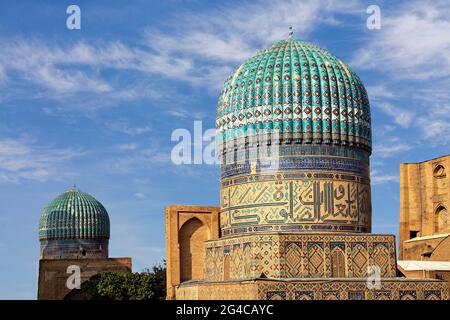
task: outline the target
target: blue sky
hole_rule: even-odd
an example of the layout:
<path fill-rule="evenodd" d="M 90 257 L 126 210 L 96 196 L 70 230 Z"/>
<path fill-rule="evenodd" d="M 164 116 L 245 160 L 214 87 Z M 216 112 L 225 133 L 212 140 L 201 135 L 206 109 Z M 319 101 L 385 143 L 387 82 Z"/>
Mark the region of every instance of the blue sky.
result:
<path fill-rule="evenodd" d="M 202 120 L 204 129 L 213 128 L 216 102 L 222 83 L 232 70 L 258 50 L 287 37 L 289 25 L 294 27 L 296 37 L 307 40 L 327 49 L 348 63 L 360 76 L 367 88 L 371 104 L 374 147 L 372 161 L 373 232 L 397 234 L 399 210 L 399 163 L 417 162 L 449 153 L 450 137 L 450 3 L 446 1 L 346 1 L 217 1 L 15 1 L 3 0 L 0 8 L 0 299 L 32 299 L 36 297 L 39 244 L 37 234 L 39 216 L 46 203 L 75 184 L 82 190 L 92 194 L 106 206 L 111 218 L 110 255 L 114 257 L 131 256 L 135 272 L 162 260 L 165 254 L 164 231 L 164 207 L 170 204 L 218 205 L 218 167 L 211 165 L 173 165 L 169 155 L 175 143 L 170 140 L 172 131 L 178 128 L 193 130 L 194 120 Z M 370 30 L 366 27 L 367 7 L 372 3 L 381 7 L 381 30 Z M 68 30 L 66 9 L 72 3 L 81 7 L 81 30 Z"/>

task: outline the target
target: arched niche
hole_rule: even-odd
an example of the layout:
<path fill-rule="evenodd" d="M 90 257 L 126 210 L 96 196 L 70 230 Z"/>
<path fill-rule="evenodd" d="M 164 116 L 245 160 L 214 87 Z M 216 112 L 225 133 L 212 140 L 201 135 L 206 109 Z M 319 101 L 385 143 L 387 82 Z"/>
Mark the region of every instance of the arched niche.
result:
<path fill-rule="evenodd" d="M 433 176 L 436 178 L 442 178 L 446 176 L 445 167 L 442 165 L 438 165 L 434 168 L 433 172 Z"/>
<path fill-rule="evenodd" d="M 449 230 L 448 218 L 448 214 L 447 209 L 443 205 L 439 205 L 435 210 L 434 217 L 434 233 L 436 234 L 447 233 Z"/>
<path fill-rule="evenodd" d="M 225 281 L 230 279 L 230 256 L 229 254 L 225 254 L 224 259 L 224 271 L 223 280 L 225 280 Z"/>
<path fill-rule="evenodd" d="M 440 194 L 446 191 L 447 183 L 446 169 L 443 165 L 439 164 L 434 168 L 433 173 L 433 181 L 434 193 L 436 194 Z"/>
<path fill-rule="evenodd" d="M 209 231 L 207 226 L 197 218 L 194 217 L 186 221 L 182 226 L 179 232 L 180 260 L 180 278 L 181 282 L 203 278 L 203 268 L 205 253 L 204 241 L 209 238 Z"/>
<path fill-rule="evenodd" d="M 345 277 L 345 268 L 346 270 L 345 263 L 345 259 L 344 254 L 342 250 L 338 248 L 335 248 L 331 253 L 331 277 L 335 278 L 344 277 Z"/>

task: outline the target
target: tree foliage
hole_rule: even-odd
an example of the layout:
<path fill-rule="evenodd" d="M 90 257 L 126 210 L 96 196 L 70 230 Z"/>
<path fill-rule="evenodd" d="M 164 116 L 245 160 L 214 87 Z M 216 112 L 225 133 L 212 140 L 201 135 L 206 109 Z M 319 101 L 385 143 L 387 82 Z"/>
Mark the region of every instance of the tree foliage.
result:
<path fill-rule="evenodd" d="M 166 269 L 164 265 L 154 265 L 151 269 L 147 269 L 140 273 L 124 273 L 114 272 L 100 273 L 93 276 L 81 286 L 81 291 L 84 298 L 90 300 L 151 300 L 164 299 L 166 294 Z"/>

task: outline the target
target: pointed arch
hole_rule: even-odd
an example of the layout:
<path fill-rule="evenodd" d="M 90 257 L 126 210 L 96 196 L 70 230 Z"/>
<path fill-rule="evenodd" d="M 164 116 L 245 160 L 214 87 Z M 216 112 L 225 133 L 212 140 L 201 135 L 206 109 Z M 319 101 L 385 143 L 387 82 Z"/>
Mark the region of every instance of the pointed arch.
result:
<path fill-rule="evenodd" d="M 193 217 L 185 222 L 182 226 L 179 232 L 180 258 L 180 278 L 181 282 L 203 278 L 203 265 L 205 254 L 205 250 L 204 241 L 208 239 L 209 231 L 207 226 L 197 218 Z"/>
<path fill-rule="evenodd" d="M 343 251 L 339 248 L 334 248 L 331 253 L 331 277 L 335 278 L 344 277 L 345 277 L 345 273 L 346 268 L 345 263 L 345 257 Z"/>
<path fill-rule="evenodd" d="M 447 189 L 447 182 L 446 169 L 443 165 L 439 164 L 433 169 L 433 191 L 435 195 L 437 195 L 445 193 Z"/>
<path fill-rule="evenodd" d="M 435 209 L 434 218 L 434 233 L 437 234 L 446 233 L 448 230 L 448 213 L 446 207 L 442 205 L 440 205 Z"/>
<path fill-rule="evenodd" d="M 225 281 L 230 279 L 230 257 L 229 253 L 228 253 L 224 255 L 224 262 L 223 269 L 224 267 L 223 274 L 223 280 L 225 280 Z"/>
<path fill-rule="evenodd" d="M 444 166 L 440 164 L 436 166 L 433 171 L 433 176 L 436 178 L 442 178 L 446 176 L 446 171 Z"/>

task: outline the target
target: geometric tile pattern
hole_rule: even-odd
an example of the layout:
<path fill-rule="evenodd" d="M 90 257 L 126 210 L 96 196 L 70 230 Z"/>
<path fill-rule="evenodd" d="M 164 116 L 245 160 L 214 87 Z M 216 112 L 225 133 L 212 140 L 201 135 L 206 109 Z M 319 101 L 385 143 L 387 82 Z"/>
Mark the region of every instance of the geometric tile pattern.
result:
<path fill-rule="evenodd" d="M 273 134 L 278 133 L 290 142 L 321 143 L 332 143 L 343 146 L 350 145 L 370 150 L 371 146 L 370 113 L 367 93 L 360 79 L 351 68 L 329 52 L 302 40 L 293 38 L 280 41 L 272 46 L 260 51 L 243 63 L 226 80 L 219 98 L 216 123 L 218 146 L 254 137 L 259 141 L 274 140 Z"/>
<path fill-rule="evenodd" d="M 225 272 L 224 265 L 225 248 L 231 260 L 230 269 L 226 272 L 231 280 L 265 278 L 290 278 L 353 277 L 360 278 L 368 276 L 368 266 L 376 265 L 381 269 L 382 277 L 396 277 L 396 261 L 394 236 L 369 234 L 323 234 L 259 234 L 218 239 L 205 242 L 206 249 L 204 271 L 204 280 L 209 281 L 223 281 Z"/>
<path fill-rule="evenodd" d="M 266 294 L 266 300 L 286 300 L 286 292 L 282 291 L 268 291 Z"/>
<path fill-rule="evenodd" d="M 352 267 L 353 265 L 353 276 L 359 277 L 366 276 L 367 276 L 367 269 L 369 257 L 368 256 L 367 246 L 366 243 L 352 243 L 351 254 L 351 259 L 353 262 Z"/>
<path fill-rule="evenodd" d="M 424 300 L 448 300 L 449 294 L 446 282 L 437 280 L 416 280 L 393 278 L 382 278 L 380 289 L 368 289 L 366 279 L 354 278 L 329 279 L 327 281 L 310 279 L 294 281 L 266 280 L 262 279 L 254 281 L 230 282 L 215 282 L 185 283 L 178 286 L 176 296 L 180 299 L 214 299 L 218 300 L 225 299 L 241 299 L 266 300 L 270 299 L 285 300 L 397 300 L 405 299 Z"/>
<path fill-rule="evenodd" d="M 308 276 L 311 277 L 322 277 L 324 273 L 324 260 L 325 262 L 324 256 L 323 243 L 319 242 L 320 243 L 310 242 L 307 247 L 308 249 L 308 265 L 307 263 L 308 269 Z"/>
<path fill-rule="evenodd" d="M 285 262 L 286 260 L 291 268 L 286 269 L 285 272 L 286 277 L 291 278 L 295 278 L 300 277 L 304 272 L 302 266 L 302 252 L 301 243 L 297 242 L 287 242 L 285 246 Z"/>
<path fill-rule="evenodd" d="M 295 300 L 314 300 L 314 292 L 312 291 L 296 291 L 295 294 Z"/>
<path fill-rule="evenodd" d="M 417 300 L 417 290 L 400 290 L 399 293 L 400 300 Z"/>
<path fill-rule="evenodd" d="M 108 257 L 108 251 L 110 232 L 110 221 L 107 211 L 101 203 L 92 196 L 73 187 L 49 202 L 41 214 L 39 222 L 40 257 L 43 259 L 54 259 L 75 258 L 79 257 L 92 258 L 96 257 L 103 258 Z"/>
<path fill-rule="evenodd" d="M 39 240 L 98 239 L 109 239 L 110 226 L 108 213 L 101 203 L 92 196 L 73 187 L 48 203 L 41 215 L 39 222 Z"/>
<path fill-rule="evenodd" d="M 98 239 L 109 239 L 110 233 L 110 223 L 108 213 L 102 204 L 92 196 L 73 187 L 50 202 L 48 204 L 41 215 L 39 225 L 39 240 Z"/>
<path fill-rule="evenodd" d="M 291 37 L 257 53 L 246 61 L 228 77 L 221 92 L 217 108 L 216 127 L 216 144 L 221 163 L 220 200 L 220 239 L 205 241 L 204 280 L 180 283 L 176 288 L 176 296 L 180 299 L 264 299 L 275 300 L 312 299 L 317 300 L 448 299 L 447 282 L 438 280 L 413 280 L 396 277 L 395 236 L 371 234 L 371 201 L 370 180 L 371 128 L 370 107 L 366 91 L 360 79 L 348 66 L 328 52 L 306 42 Z M 369 289 L 368 277 L 375 268 L 381 270 L 381 284 L 375 289 Z"/>
<path fill-rule="evenodd" d="M 389 271 L 390 254 L 388 245 L 387 247 L 385 243 L 374 243 L 373 246 L 373 250 L 372 254 L 374 258 L 373 260 L 374 264 L 380 267 L 381 271 L 381 276 L 387 276 Z"/>
<path fill-rule="evenodd" d="M 377 290 L 368 290 L 365 279 L 356 279 L 341 279 L 334 281 L 322 282 L 312 282 L 308 281 L 300 282 L 284 282 L 278 281 L 264 282 L 258 285 L 258 294 L 261 298 L 265 297 L 266 292 L 270 292 L 274 291 L 286 293 L 286 299 L 297 299 L 299 291 L 308 291 L 313 292 L 314 299 L 319 300 L 382 300 L 388 297 L 392 300 L 399 300 L 412 299 L 417 300 L 448 299 L 448 289 L 445 282 L 437 282 L 433 280 L 428 281 L 402 280 L 397 280 L 386 278 L 381 281 L 381 289 Z M 430 290 L 436 292 L 436 294 L 429 294 Z"/>
<path fill-rule="evenodd" d="M 369 158 L 371 151 L 371 131 L 370 108 L 367 93 L 360 79 L 347 65 L 327 51 L 307 42 L 292 38 L 278 43 L 258 53 L 246 61 L 226 79 L 218 102 L 216 120 L 216 138 L 218 154 L 225 157 L 221 160 L 221 227 L 223 237 L 239 234 L 287 231 L 293 232 L 316 231 L 347 232 L 370 232 L 371 203 L 369 177 Z"/>

